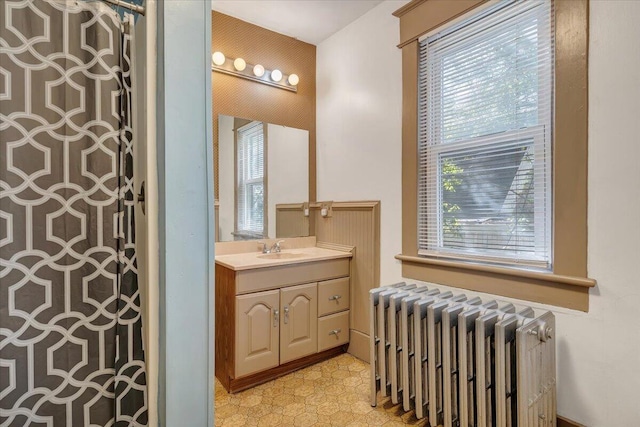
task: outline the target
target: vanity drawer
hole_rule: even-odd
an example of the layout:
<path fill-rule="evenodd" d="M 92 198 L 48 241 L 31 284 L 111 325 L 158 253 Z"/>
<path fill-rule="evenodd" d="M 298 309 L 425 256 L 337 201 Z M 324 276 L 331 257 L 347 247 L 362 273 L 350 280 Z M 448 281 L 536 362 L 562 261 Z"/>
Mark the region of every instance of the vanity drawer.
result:
<path fill-rule="evenodd" d="M 339 313 L 322 317 L 318 319 L 318 351 L 320 352 L 349 342 L 349 311 L 344 311 Z"/>
<path fill-rule="evenodd" d="M 318 284 L 318 316 L 322 316 L 338 312 L 349 309 L 349 281 L 350 281 L 349 277 L 346 277 L 337 279 L 325 281 Z"/>

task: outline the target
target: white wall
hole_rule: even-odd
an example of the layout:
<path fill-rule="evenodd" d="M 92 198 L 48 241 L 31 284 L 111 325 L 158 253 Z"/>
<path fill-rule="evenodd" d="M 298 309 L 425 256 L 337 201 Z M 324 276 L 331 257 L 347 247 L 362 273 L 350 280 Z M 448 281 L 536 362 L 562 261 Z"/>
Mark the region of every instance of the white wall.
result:
<path fill-rule="evenodd" d="M 558 414 L 592 427 L 633 426 L 640 422 L 640 284 L 637 272 L 640 255 L 640 169 L 637 160 L 640 156 L 640 41 L 640 1 L 602 1 L 592 0 L 590 9 L 589 104 L 589 275 L 598 281 L 598 286 L 591 292 L 589 313 L 585 313 L 526 303 L 539 310 L 554 310 L 557 318 L 557 334 Z M 400 52 L 394 47 L 398 42 L 398 22 L 390 14 L 400 3 L 386 1 L 318 46 L 318 69 L 317 104 L 318 200 L 377 199 L 382 200 L 382 283 L 388 283 L 400 278 L 400 268 L 392 256 L 401 251 L 401 159 L 400 123 L 401 77 Z"/>
<path fill-rule="evenodd" d="M 402 103 L 401 70 L 401 51 L 396 47 L 399 42 L 398 20 L 390 14 L 407 1 L 386 1 L 317 46 L 317 200 L 326 201 L 381 200 L 381 282 L 389 282 L 400 276 L 400 263 L 392 258 L 401 251 L 401 239 L 399 225 L 401 221 L 401 107 Z"/>
<path fill-rule="evenodd" d="M 218 241 L 227 241 L 234 240 L 233 233 L 235 229 L 235 163 L 234 124 L 234 117 L 231 116 L 219 115 L 218 132 L 219 147 L 218 174 L 219 204 L 218 221 L 219 225 L 218 236 Z"/>
<path fill-rule="evenodd" d="M 276 237 L 276 204 L 301 203 L 308 201 L 309 177 L 309 131 L 279 125 L 267 124 L 267 169 L 268 191 L 267 195 L 268 203 L 268 235 L 271 239 Z"/>
<path fill-rule="evenodd" d="M 579 361 L 569 382 L 564 384 L 566 393 L 576 393 L 573 397 L 567 396 L 561 401 L 561 409 L 584 421 L 588 426 L 608 426 L 638 425 L 640 421 L 640 285 L 638 273 L 640 258 L 640 169 L 638 165 L 640 154 L 640 27 L 640 1 L 592 1 L 590 10 L 589 101 L 589 249 L 588 266 L 590 276 L 598 280 L 598 286 L 590 298 L 591 309 L 586 321 L 572 323 L 567 342 L 573 359 Z"/>

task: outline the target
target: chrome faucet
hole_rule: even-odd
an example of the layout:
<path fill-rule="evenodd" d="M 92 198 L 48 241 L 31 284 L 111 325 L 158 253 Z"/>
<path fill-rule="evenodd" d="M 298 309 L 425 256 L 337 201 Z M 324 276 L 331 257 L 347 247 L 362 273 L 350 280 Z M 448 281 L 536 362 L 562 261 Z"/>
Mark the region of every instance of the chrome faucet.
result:
<path fill-rule="evenodd" d="M 281 240 L 276 242 L 271 246 L 270 252 L 280 253 L 281 251 L 281 249 L 280 244 L 284 242 L 284 240 Z"/>
<path fill-rule="evenodd" d="M 269 248 L 267 247 L 267 243 L 265 242 L 258 242 L 258 244 L 262 246 L 261 250 L 263 254 L 276 253 L 280 253 L 281 249 L 280 244 L 284 242 L 284 240 L 281 240 L 276 242 Z"/>

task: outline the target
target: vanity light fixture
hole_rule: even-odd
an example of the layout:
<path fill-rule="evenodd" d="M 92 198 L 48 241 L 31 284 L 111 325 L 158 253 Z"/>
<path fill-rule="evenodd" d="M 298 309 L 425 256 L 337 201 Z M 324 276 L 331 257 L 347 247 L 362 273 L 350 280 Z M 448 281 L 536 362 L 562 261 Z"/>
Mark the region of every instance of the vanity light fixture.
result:
<path fill-rule="evenodd" d="M 226 60 L 226 59 L 223 53 L 218 51 L 212 54 L 212 61 L 214 65 L 220 66 L 224 64 Z"/>
<path fill-rule="evenodd" d="M 297 86 L 299 82 L 299 76 L 295 74 L 285 75 L 278 69 L 270 70 L 265 69 L 261 64 L 249 64 L 242 58 L 228 58 L 221 52 L 217 51 L 212 54 L 212 70 L 218 72 L 235 76 L 276 87 L 294 92 L 297 92 Z"/>
<path fill-rule="evenodd" d="M 236 58 L 233 63 L 234 67 L 237 71 L 244 71 L 246 67 L 246 63 L 244 59 L 240 58 Z"/>
<path fill-rule="evenodd" d="M 261 77 L 264 75 L 265 71 L 264 67 L 262 65 L 258 64 L 254 66 L 253 71 L 254 75 L 257 77 Z"/>
<path fill-rule="evenodd" d="M 282 72 L 277 69 L 276 69 L 271 72 L 271 79 L 275 82 L 280 82 L 282 79 Z"/>

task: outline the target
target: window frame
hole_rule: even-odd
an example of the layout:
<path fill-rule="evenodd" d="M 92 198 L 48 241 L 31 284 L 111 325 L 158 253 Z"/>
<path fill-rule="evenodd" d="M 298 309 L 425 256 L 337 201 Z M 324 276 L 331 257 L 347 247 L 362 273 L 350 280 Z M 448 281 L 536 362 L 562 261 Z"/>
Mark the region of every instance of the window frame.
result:
<path fill-rule="evenodd" d="M 400 47 L 402 51 L 403 92 L 402 135 L 402 253 L 396 256 L 402 263 L 402 277 L 575 309 L 589 311 L 589 289 L 597 283 L 587 275 L 587 193 L 588 117 L 587 113 L 588 89 L 587 63 L 588 57 L 588 0 L 554 0 L 555 38 L 555 106 L 554 110 L 552 169 L 553 215 L 552 272 L 533 271 L 516 267 L 498 266 L 423 257 L 418 254 L 418 164 L 417 155 L 419 38 L 443 25 L 461 18 L 479 6 L 486 5 L 487 0 L 458 0 L 454 2 L 439 0 L 413 0 L 393 14 L 400 19 Z"/>
<path fill-rule="evenodd" d="M 235 163 L 235 170 L 234 174 L 235 178 L 235 207 L 234 211 L 235 215 L 234 222 L 234 236 L 242 240 L 258 238 L 262 238 L 267 235 L 268 225 L 267 220 L 268 198 L 267 185 L 268 181 L 267 174 L 267 128 L 262 121 L 252 121 L 234 130 L 234 135 L 235 145 L 234 149 Z M 242 181 L 239 179 L 240 173 L 240 169 L 239 165 L 240 159 L 238 155 L 239 147 L 242 142 L 240 133 L 245 129 L 249 129 L 256 126 L 261 126 L 263 135 L 263 175 L 261 179 L 251 179 Z M 263 215 L 262 234 L 257 234 L 254 230 L 243 229 L 239 227 L 241 214 L 239 207 L 239 195 L 243 194 L 245 198 L 244 205 L 246 208 L 247 203 L 246 199 L 248 195 L 246 189 L 249 185 L 261 182 L 263 186 Z M 244 191 L 239 191 L 240 185 L 244 186 Z"/>
<path fill-rule="evenodd" d="M 418 38 L 420 53 L 419 89 L 423 94 L 426 86 L 431 94 L 438 92 L 435 97 L 424 102 L 428 105 L 418 105 L 420 123 L 420 113 L 427 114 L 423 119 L 427 135 L 434 135 L 428 141 L 418 140 L 418 155 L 420 164 L 418 189 L 419 195 L 418 255 L 465 261 L 518 266 L 551 271 L 552 254 L 551 245 L 551 228 L 552 221 L 551 186 L 545 187 L 545 182 L 551 183 L 551 156 L 543 153 L 550 153 L 551 148 L 550 113 L 554 110 L 538 96 L 538 115 L 539 123 L 524 129 L 513 129 L 496 134 L 485 135 L 448 142 L 443 140 L 442 127 L 438 126 L 431 131 L 429 125 L 434 123 L 428 108 L 437 108 L 443 112 L 446 100 L 443 96 L 442 85 L 445 74 L 445 56 L 441 55 L 435 63 L 427 58 L 427 63 L 423 56 L 431 39 L 435 38 L 441 52 L 447 50 L 451 55 L 460 50 L 460 46 L 452 48 L 451 41 L 445 41 L 452 35 L 460 25 L 471 29 L 471 25 L 480 25 L 482 41 L 486 39 L 485 31 L 492 31 L 480 22 L 484 19 L 509 7 L 522 8 L 511 0 L 498 6 L 495 2 L 486 2 L 461 17 L 460 22 L 449 22 Z M 535 164 L 542 160 L 545 164 L 545 172 L 541 173 L 538 167 L 534 169 L 534 200 L 544 200 L 544 213 L 535 208 L 534 229 L 543 230 L 535 233 L 536 248 L 545 248 L 542 252 L 548 260 L 535 259 L 537 254 L 520 259 L 503 252 L 487 249 L 484 254 L 481 250 L 457 250 L 445 246 L 443 229 L 441 157 L 448 152 L 460 152 L 473 141 L 474 152 L 481 145 L 487 147 L 514 140 L 514 138 L 523 139 L 529 134 L 533 143 L 532 152 Z M 537 26 L 538 42 L 537 56 L 551 46 L 551 35 Z M 550 67 L 540 67 L 539 82 L 547 91 L 547 85 L 553 85 L 553 75 Z M 425 202 L 429 204 L 428 209 L 423 206 Z"/>

